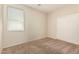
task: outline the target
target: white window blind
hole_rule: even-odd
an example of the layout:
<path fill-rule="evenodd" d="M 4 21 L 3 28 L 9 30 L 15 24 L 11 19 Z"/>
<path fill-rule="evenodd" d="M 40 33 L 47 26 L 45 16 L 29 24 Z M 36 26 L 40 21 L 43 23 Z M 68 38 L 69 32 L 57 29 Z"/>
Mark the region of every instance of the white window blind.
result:
<path fill-rule="evenodd" d="M 8 23 L 7 27 L 8 31 L 24 31 L 24 11 L 16 8 L 8 7 Z"/>

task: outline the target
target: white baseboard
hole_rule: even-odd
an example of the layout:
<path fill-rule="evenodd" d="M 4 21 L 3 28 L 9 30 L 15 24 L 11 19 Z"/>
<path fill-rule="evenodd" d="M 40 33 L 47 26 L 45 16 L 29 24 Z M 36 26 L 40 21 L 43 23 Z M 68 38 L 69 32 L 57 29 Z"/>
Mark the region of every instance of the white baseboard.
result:
<path fill-rule="evenodd" d="M 15 42 L 18 44 L 7 45 L 9 46 L 4 46 L 1 48 L 5 48 L 17 45 L 30 42 L 31 41 L 37 40 L 41 39 L 46 38 L 45 36 L 43 37 L 39 37 L 32 39 L 29 40 L 28 38 L 27 41 L 19 42 Z"/>
<path fill-rule="evenodd" d="M 43 39 L 47 37 L 45 36 L 43 37 L 39 37 L 29 40 L 28 41 L 28 42 L 36 40 Z"/>

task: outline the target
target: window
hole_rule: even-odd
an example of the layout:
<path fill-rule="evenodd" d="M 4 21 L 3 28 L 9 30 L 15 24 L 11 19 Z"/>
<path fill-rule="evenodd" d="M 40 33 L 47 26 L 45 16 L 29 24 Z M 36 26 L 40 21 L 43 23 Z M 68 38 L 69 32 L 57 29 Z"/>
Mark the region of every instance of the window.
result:
<path fill-rule="evenodd" d="M 24 11 L 16 8 L 8 7 L 8 23 L 7 27 L 8 31 L 24 31 Z"/>

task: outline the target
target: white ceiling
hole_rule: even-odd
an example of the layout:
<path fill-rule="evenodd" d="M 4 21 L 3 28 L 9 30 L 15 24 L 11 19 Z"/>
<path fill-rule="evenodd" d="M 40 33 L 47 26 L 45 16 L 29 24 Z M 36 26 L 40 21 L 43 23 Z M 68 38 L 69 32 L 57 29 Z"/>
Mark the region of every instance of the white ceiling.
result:
<path fill-rule="evenodd" d="M 39 4 L 27 4 L 27 6 L 31 7 L 43 12 L 48 13 L 57 9 L 63 7 L 67 5 L 63 4 L 41 4 L 39 7 Z"/>

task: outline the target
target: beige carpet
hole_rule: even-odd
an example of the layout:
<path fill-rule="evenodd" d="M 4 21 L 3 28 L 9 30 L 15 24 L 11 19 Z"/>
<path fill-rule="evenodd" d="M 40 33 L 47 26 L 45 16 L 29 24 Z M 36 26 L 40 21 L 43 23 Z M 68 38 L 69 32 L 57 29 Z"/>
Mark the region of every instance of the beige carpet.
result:
<path fill-rule="evenodd" d="M 18 45 L 6 48 L 5 47 L 2 51 L 3 54 L 78 54 L 79 52 L 79 45 L 74 44 L 63 41 L 55 39 L 48 38 L 44 38 L 46 39 L 43 39 L 32 41 L 31 42 Z"/>

